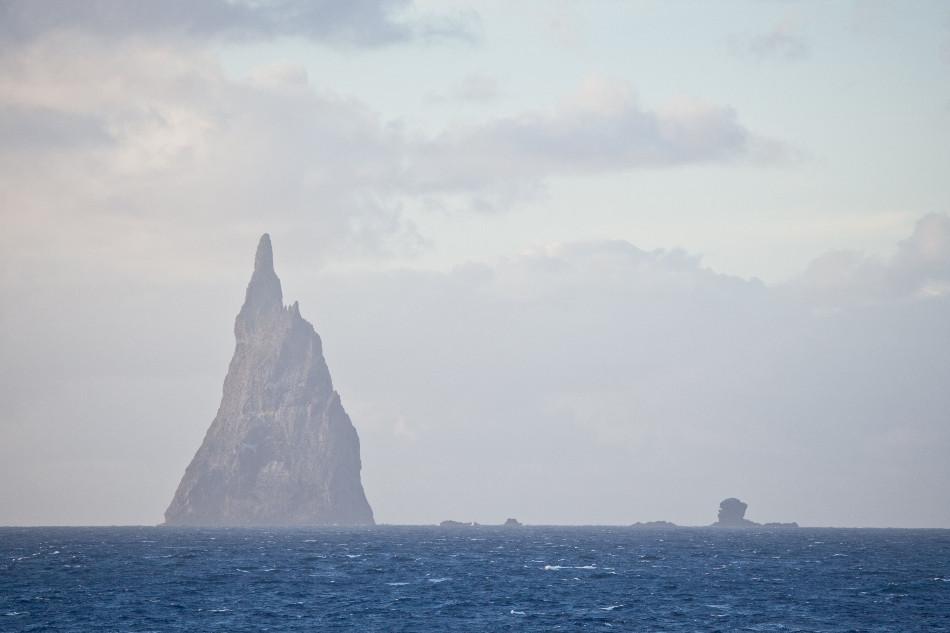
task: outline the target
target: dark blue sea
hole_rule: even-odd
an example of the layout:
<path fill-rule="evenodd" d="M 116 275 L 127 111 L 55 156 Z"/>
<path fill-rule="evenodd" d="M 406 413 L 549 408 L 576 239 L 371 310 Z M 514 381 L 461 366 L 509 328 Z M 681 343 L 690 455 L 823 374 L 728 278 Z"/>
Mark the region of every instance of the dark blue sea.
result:
<path fill-rule="evenodd" d="M 495 528 L 380 527 L 363 529 L 227 530 L 121 528 L 0 528 L 0 631 L 140 632 L 341 631 L 471 632 L 480 631 L 950 631 L 950 530 L 871 530 L 825 529 L 726 531 L 711 529 L 656 530 L 547 527 Z"/>

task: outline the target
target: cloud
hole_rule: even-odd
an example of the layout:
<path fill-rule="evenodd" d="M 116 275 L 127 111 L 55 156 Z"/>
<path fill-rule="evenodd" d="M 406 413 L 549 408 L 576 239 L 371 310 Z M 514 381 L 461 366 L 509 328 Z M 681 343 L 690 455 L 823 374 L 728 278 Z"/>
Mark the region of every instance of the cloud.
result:
<path fill-rule="evenodd" d="M 493 521 L 495 512 L 517 514 L 538 522 L 602 521 L 616 523 L 661 518 L 685 522 L 713 521 L 715 500 L 736 489 L 756 500 L 757 516 L 819 524 L 946 524 L 950 519 L 937 489 L 915 485 L 922 480 L 943 480 L 950 472 L 942 455 L 950 440 L 945 418 L 950 396 L 945 388 L 950 369 L 944 361 L 950 339 L 950 297 L 893 299 L 871 306 L 846 307 L 833 313 L 814 311 L 809 301 L 791 301 L 778 289 L 710 271 L 696 256 L 673 250 L 645 251 L 620 240 L 549 245 L 505 260 L 466 265 L 446 274 L 412 271 L 316 276 L 301 304 L 315 307 L 337 383 L 362 433 L 367 486 L 385 521 L 436 520 L 452 515 Z M 900 490 L 899 511 L 878 501 Z M 393 428 L 397 422 L 412 427 L 411 442 Z"/>
<path fill-rule="evenodd" d="M 122 234 L 125 239 L 110 241 L 117 258 L 141 252 L 143 245 L 126 239 L 131 226 L 144 232 L 141 239 L 155 248 L 178 248 L 181 224 L 187 220 L 191 239 L 267 231 L 309 244 L 324 257 L 374 257 L 417 252 L 426 242 L 403 210 L 410 205 L 499 211 L 540 192 L 548 180 L 559 176 L 707 163 L 772 162 L 783 159 L 784 146 L 747 130 L 729 107 L 690 103 L 656 110 L 639 105 L 625 85 L 594 81 L 549 112 L 530 112 L 428 135 L 383 119 L 366 105 L 312 85 L 305 69 L 288 63 L 256 68 L 246 80 L 228 77 L 213 57 L 199 49 L 133 40 L 114 42 L 76 33 L 52 32 L 0 58 L 0 133 L 10 142 L 0 145 L 0 184 L 5 196 L 6 231 L 0 241 L 12 256 L 34 257 L 37 241 L 62 240 L 61 258 L 67 262 L 76 248 L 73 241 Z M 136 266 L 152 266 L 128 274 L 167 275 L 163 265 L 131 257 Z M 82 269 L 74 262 L 60 270 L 68 275 Z"/>
<path fill-rule="evenodd" d="M 520 197 L 534 194 L 548 176 L 645 168 L 667 168 L 690 164 L 731 163 L 776 164 L 790 160 L 795 152 L 779 141 L 756 134 L 741 124 L 733 108 L 687 101 L 659 109 L 648 109 L 638 102 L 627 84 L 592 78 L 577 93 L 550 112 L 529 112 L 463 128 L 452 129 L 435 138 L 421 141 L 416 160 L 409 168 L 410 181 L 421 191 L 450 193 L 468 190 L 482 194 L 488 208 L 500 207 Z"/>
<path fill-rule="evenodd" d="M 72 2 L 68 0 L 4 0 L 0 5 L 0 41 L 7 44 L 28 42 L 47 33 L 60 30 L 75 30 L 111 39 L 144 36 L 173 37 L 200 40 L 219 38 L 227 40 L 245 40 L 286 36 L 349 47 L 372 47 L 418 39 L 448 38 L 472 40 L 474 36 L 467 16 L 431 18 L 425 21 L 401 21 L 397 16 L 411 7 L 411 0 L 349 0 L 345 2 L 330 0 L 267 0 L 260 2 L 245 0 L 207 0 L 197 3 L 181 0 L 154 2 L 147 0 L 97 0 L 89 2 Z"/>
<path fill-rule="evenodd" d="M 847 304 L 835 311 L 814 310 L 813 297 L 710 271 L 697 255 L 675 250 L 645 250 L 619 240 L 552 244 L 496 261 L 470 263 L 447 272 L 379 268 L 314 270 L 318 252 L 307 243 L 275 238 L 278 268 L 289 301 L 296 300 L 321 334 L 334 381 L 361 435 L 366 489 L 381 522 L 434 522 L 450 516 L 495 523 L 510 514 L 529 522 L 629 522 L 659 518 L 685 523 L 712 522 L 718 499 L 735 493 L 752 502 L 756 519 L 797 520 L 810 525 L 950 525 L 943 489 L 919 482 L 947 480 L 948 470 L 950 296 L 883 295 L 876 304 Z M 0 523 L 156 522 L 214 412 L 232 345 L 231 328 L 250 271 L 256 235 L 229 236 L 231 275 L 207 280 L 190 264 L 191 275 L 170 280 L 125 275 L 150 249 L 130 250 L 128 257 L 77 281 L 1 285 L 0 346 L 5 354 L 0 391 L 5 403 L 0 460 L 0 497 Z M 948 254 L 944 218 L 925 218 L 891 262 L 903 271 L 941 271 Z M 841 281 L 837 293 L 847 295 L 861 280 Z M 83 248 L 101 250 L 107 241 L 90 240 Z M 124 238 L 138 246 L 138 233 L 125 231 Z M 169 270 L 182 264 L 162 257 Z"/>
<path fill-rule="evenodd" d="M 249 80 L 231 80 L 211 58 L 199 52 L 132 42 L 112 43 L 73 34 L 54 34 L 0 59 L 0 131 L 9 142 L 0 145 L 1 185 L 6 201 L 4 246 L 29 258 L 35 243 L 63 238 L 65 260 L 76 250 L 69 240 L 123 234 L 131 224 L 147 230 L 155 246 L 180 241 L 180 224 L 187 223 L 193 240 L 222 231 L 240 234 L 267 224 L 278 234 L 282 226 L 295 225 L 296 232 L 328 255 L 338 251 L 376 253 L 414 249 L 419 240 L 413 228 L 401 219 L 398 199 L 400 164 L 406 152 L 401 133 L 381 122 L 376 114 L 358 102 L 312 89 L 304 72 L 292 66 L 260 68 Z M 118 257 L 129 242 L 112 240 Z M 136 274 L 163 274 L 160 269 Z"/>
<path fill-rule="evenodd" d="M 738 54 L 762 61 L 772 60 L 777 61 L 797 61 L 807 58 L 810 52 L 809 44 L 801 31 L 801 25 L 799 20 L 789 17 L 777 23 L 767 32 L 744 38 L 733 38 L 732 47 Z"/>
<path fill-rule="evenodd" d="M 6 151 L 27 151 L 47 149 L 61 150 L 65 148 L 79 146 L 100 146 L 111 142 L 111 135 L 95 117 L 83 114 L 75 114 L 47 108 L 27 108 L 8 105 L 0 105 L 0 146 L 6 147 Z"/>
<path fill-rule="evenodd" d="M 882 304 L 890 302 L 943 297 L 950 296 L 950 216 L 931 214 L 920 219 L 910 237 L 899 243 L 895 254 L 890 259 L 850 251 L 841 251 L 829 253 L 818 258 L 809 265 L 801 277 L 790 282 L 784 289 L 821 309 L 839 309 L 843 307 Z"/>

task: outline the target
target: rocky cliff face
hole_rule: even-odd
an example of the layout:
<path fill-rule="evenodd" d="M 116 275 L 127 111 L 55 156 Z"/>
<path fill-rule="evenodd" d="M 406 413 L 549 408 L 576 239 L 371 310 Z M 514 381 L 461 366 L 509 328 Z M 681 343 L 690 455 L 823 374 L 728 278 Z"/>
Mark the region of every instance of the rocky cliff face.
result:
<path fill-rule="evenodd" d="M 283 307 L 281 284 L 274 270 L 270 237 L 265 234 L 260 241 L 246 298 L 235 324 L 236 349 L 225 380 L 221 404 L 202 444 L 189 466 L 164 517 L 168 525 L 230 526 L 373 525 L 373 515 L 361 485 L 359 438 L 334 388 L 323 356 L 321 339 L 310 324 L 301 317 L 298 305 Z"/>

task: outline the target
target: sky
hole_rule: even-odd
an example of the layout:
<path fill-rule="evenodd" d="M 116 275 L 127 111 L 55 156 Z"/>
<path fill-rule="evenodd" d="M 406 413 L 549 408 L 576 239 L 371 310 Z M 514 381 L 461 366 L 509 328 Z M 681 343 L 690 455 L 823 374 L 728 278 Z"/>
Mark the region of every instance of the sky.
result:
<path fill-rule="evenodd" d="M 234 343 L 232 329 L 262 232 L 271 234 L 285 295 L 320 332 L 334 382 L 361 437 L 364 486 L 379 523 L 430 523 L 442 520 L 580 524 L 667 520 L 685 524 L 711 523 L 720 499 L 735 495 L 749 503 L 749 519 L 818 525 L 950 527 L 950 99 L 950 10 L 944 2 L 675 2 L 235 1 L 0 0 L 0 524 L 157 524 L 215 412 Z"/>

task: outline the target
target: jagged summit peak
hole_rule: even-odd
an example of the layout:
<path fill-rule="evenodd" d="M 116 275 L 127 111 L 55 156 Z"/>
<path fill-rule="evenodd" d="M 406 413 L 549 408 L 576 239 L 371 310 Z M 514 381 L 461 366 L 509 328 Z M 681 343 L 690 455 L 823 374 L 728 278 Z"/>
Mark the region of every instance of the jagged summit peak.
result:
<path fill-rule="evenodd" d="M 322 341 L 310 323 L 300 317 L 298 303 L 283 307 L 280 281 L 274 271 L 271 239 L 266 233 L 260 238 L 245 301 L 235 321 L 236 347 L 224 383 L 221 404 L 199 450 L 187 468 L 165 516 L 167 524 L 198 526 L 258 526 L 373 525 L 373 515 L 362 487 L 359 437 L 335 390 L 322 350 Z"/>
<path fill-rule="evenodd" d="M 274 273 L 273 254 L 271 240 L 268 233 L 264 233 L 261 237 L 258 244 L 255 259 L 254 269 L 255 273 L 259 271 Z"/>
<path fill-rule="evenodd" d="M 269 234 L 265 233 L 260 237 L 255 256 L 254 270 L 247 288 L 245 303 L 237 319 L 255 321 L 258 314 L 270 313 L 283 307 L 283 301 L 281 283 L 274 270 L 273 253 Z"/>

